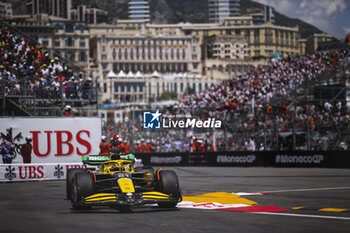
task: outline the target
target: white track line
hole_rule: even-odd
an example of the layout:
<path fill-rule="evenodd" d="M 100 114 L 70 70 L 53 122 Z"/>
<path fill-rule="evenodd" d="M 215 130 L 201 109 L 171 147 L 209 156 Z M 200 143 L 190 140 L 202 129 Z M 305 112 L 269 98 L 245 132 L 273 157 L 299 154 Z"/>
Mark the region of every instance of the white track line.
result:
<path fill-rule="evenodd" d="M 331 190 L 337 190 L 346 189 L 350 189 L 350 187 L 332 187 L 328 188 L 319 188 L 303 189 L 299 189 L 285 190 L 281 190 L 265 191 L 260 191 L 258 192 L 265 193 L 271 193 L 288 192 L 295 192 L 310 191 L 314 191 Z"/>
<path fill-rule="evenodd" d="M 288 213 L 284 213 L 266 212 L 250 212 L 254 214 L 271 215 L 289 216 L 298 217 L 315 218 L 331 219 L 344 220 L 350 220 L 350 217 L 341 217 L 331 216 L 313 215 L 295 214 Z"/>

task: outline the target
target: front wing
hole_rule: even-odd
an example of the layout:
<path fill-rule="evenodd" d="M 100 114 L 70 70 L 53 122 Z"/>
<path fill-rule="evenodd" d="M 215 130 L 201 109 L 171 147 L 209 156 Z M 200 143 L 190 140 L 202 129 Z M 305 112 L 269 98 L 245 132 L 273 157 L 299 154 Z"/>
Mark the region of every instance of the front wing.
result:
<path fill-rule="evenodd" d="M 98 206 L 119 205 L 138 206 L 146 204 L 165 203 L 177 201 L 171 196 L 160 192 L 152 191 L 151 192 L 135 193 L 129 196 L 128 194 L 122 193 L 124 194 L 114 193 L 99 193 L 86 197 L 81 200 L 81 205 L 90 206 Z"/>

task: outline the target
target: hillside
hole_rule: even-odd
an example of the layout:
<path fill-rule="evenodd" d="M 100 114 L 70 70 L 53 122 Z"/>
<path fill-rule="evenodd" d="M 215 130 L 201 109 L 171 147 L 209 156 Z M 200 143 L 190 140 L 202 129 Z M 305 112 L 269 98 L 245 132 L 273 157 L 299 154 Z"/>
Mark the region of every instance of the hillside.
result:
<path fill-rule="evenodd" d="M 153 22 L 158 23 L 168 23 L 189 22 L 196 23 L 207 22 L 207 0 L 149 0 L 151 11 L 151 17 Z M 72 0 L 73 7 L 83 4 L 103 9 L 109 12 L 108 23 L 114 23 L 116 18 L 123 19 L 128 19 L 128 0 Z M 286 16 L 275 11 L 276 25 L 288 26 L 293 27 L 297 25 L 299 26 L 300 34 L 303 39 L 316 32 L 321 32 L 319 29 L 299 19 L 293 19 Z M 30 9 L 23 4 L 23 1 L 17 0 L 6 0 L 13 3 L 13 9 L 15 14 L 22 14 L 29 13 Z M 241 13 L 245 13 L 247 8 L 263 8 L 262 4 L 249 0 L 241 0 Z M 30 0 L 26 1 L 30 3 Z"/>

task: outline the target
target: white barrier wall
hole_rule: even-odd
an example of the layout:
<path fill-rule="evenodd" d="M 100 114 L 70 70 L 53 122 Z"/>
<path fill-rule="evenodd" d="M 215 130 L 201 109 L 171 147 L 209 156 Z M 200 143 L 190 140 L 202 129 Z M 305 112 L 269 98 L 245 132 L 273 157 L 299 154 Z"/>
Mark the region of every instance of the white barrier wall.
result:
<path fill-rule="evenodd" d="M 81 162 L 81 156 L 91 154 L 99 154 L 99 144 L 101 136 L 101 122 L 100 118 L 92 118 L 68 117 L 66 118 L 0 118 L 0 132 L 6 135 L 7 129 L 12 128 L 13 133 L 13 137 L 21 133 L 23 137 L 20 142 L 14 141 L 21 144 L 25 143 L 25 137 L 29 135 L 33 138 L 32 145 L 33 145 L 32 156 L 32 163 L 64 163 Z M 17 157 L 13 160 L 13 164 L 23 163 L 23 159 L 21 155 L 17 153 Z M 2 163 L 2 158 L 0 158 L 0 163 Z"/>
<path fill-rule="evenodd" d="M 53 163 L 51 164 L 0 164 L 0 182 L 19 181 L 23 181 L 46 180 L 65 180 L 66 178 L 67 170 L 70 168 L 82 168 L 85 166 L 81 163 Z"/>

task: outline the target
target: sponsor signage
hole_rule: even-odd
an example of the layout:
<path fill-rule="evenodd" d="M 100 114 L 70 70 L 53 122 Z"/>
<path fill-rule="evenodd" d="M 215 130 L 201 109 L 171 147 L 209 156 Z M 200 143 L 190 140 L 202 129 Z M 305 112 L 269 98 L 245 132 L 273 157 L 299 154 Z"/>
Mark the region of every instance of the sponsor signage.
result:
<path fill-rule="evenodd" d="M 15 144 L 18 146 L 25 143 L 25 136 L 32 136 L 32 163 L 64 163 L 81 162 L 82 156 L 90 154 L 99 154 L 99 145 L 101 134 L 101 122 L 99 118 L 83 118 L 72 118 L 0 118 L 0 132 L 5 135 L 11 128 L 13 137 L 16 137 Z M 23 158 L 18 152 L 12 163 L 16 164 L 23 163 Z"/>
<path fill-rule="evenodd" d="M 218 120 L 214 118 L 209 118 L 204 121 L 196 118 L 194 118 L 190 115 L 169 115 L 160 113 L 158 109 L 156 112 L 146 111 L 148 112 L 143 112 L 143 129 L 150 129 L 171 128 L 175 129 L 196 128 L 207 128 L 205 129 L 214 128 L 221 128 L 222 124 L 221 120 Z"/>
<path fill-rule="evenodd" d="M 304 155 L 306 156 L 300 155 L 276 155 L 275 160 L 276 163 L 279 164 L 308 164 L 306 163 L 315 164 L 319 164 L 324 160 L 324 156 L 322 155 Z"/>
<path fill-rule="evenodd" d="M 189 154 L 187 153 L 150 153 L 146 154 L 135 154 L 135 157 L 141 159 L 143 164 L 147 166 L 188 166 L 189 164 Z"/>
<path fill-rule="evenodd" d="M 238 156 L 222 155 L 218 155 L 217 158 L 217 163 L 250 163 L 250 164 L 254 162 L 256 158 L 256 156 L 254 155 L 246 155 Z"/>
<path fill-rule="evenodd" d="M 65 180 L 66 178 L 67 170 L 70 168 L 82 168 L 85 166 L 81 163 L 57 163 L 53 164 L 0 164 L 0 182 L 24 181 L 45 180 Z"/>
<path fill-rule="evenodd" d="M 159 153 L 137 154 L 136 157 L 142 158 L 143 164 L 147 166 L 220 166 L 263 167 L 309 167 L 350 168 L 350 159 L 349 152 L 343 151 L 296 151 L 292 152 L 284 151 L 263 151 L 265 152 L 257 151 L 229 151 L 225 152 L 212 152 L 190 153 Z"/>

